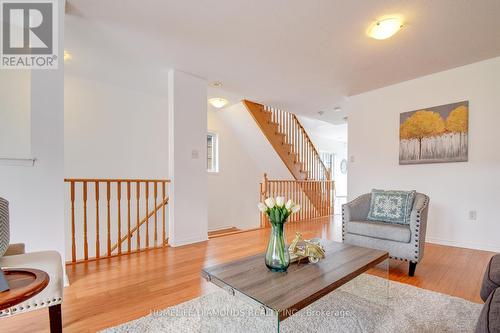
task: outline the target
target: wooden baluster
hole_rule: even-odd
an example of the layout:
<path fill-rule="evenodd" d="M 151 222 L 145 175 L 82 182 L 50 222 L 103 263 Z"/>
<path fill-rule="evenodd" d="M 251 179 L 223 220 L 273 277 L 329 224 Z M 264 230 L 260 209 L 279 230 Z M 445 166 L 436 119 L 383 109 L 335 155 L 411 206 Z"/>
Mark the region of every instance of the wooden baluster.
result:
<path fill-rule="evenodd" d="M 107 250 L 108 256 L 111 256 L 111 223 L 110 204 L 111 192 L 110 188 L 111 186 L 110 181 L 106 181 L 106 190 L 107 210 Z"/>
<path fill-rule="evenodd" d="M 130 181 L 127 181 L 127 242 L 128 250 L 129 254 L 131 251 L 131 210 L 130 206 L 131 196 L 131 192 Z"/>
<path fill-rule="evenodd" d="M 290 114 L 287 114 L 287 127 L 288 139 L 288 143 L 289 143 L 293 145 L 291 137 L 291 129 Z"/>
<path fill-rule="evenodd" d="M 163 203 L 162 210 L 162 246 L 166 245 L 167 240 L 166 235 L 166 229 L 165 210 L 165 202 L 166 198 L 165 187 L 165 183 L 163 180 L 162 185 L 162 198 L 164 205 Z"/>
<path fill-rule="evenodd" d="M 158 246 L 157 241 L 158 240 L 157 237 L 157 183 L 155 180 L 154 185 L 154 247 L 156 247 Z"/>
<path fill-rule="evenodd" d="M 295 147 L 297 154 L 297 161 L 301 162 L 300 149 L 299 132 L 297 125 L 298 124 L 294 122 L 295 134 Z"/>
<path fill-rule="evenodd" d="M 300 204 L 298 201 L 299 199 L 297 195 L 297 182 L 296 180 L 293 184 L 293 202 Z M 300 213 L 296 213 L 293 218 L 293 221 L 296 222 L 298 220 L 299 214 Z"/>
<path fill-rule="evenodd" d="M 323 202 L 321 188 L 321 182 L 319 181 L 318 180 L 315 184 L 315 191 L 317 199 L 318 204 L 319 206 L 317 210 L 316 209 L 316 214 L 317 216 L 321 216 L 322 215 L 323 207 Z"/>
<path fill-rule="evenodd" d="M 323 196 L 325 204 L 325 215 L 328 215 L 328 207 L 329 203 L 328 198 L 328 181 L 324 181 L 323 190 Z"/>
<path fill-rule="evenodd" d="M 297 203 L 297 182 L 295 181 L 296 182 L 292 182 L 292 189 L 293 193 L 292 194 L 293 198 L 293 202 L 296 203 Z M 297 214 L 294 214 L 294 222 L 297 221 Z"/>
<path fill-rule="evenodd" d="M 138 180 L 136 183 L 136 246 L 137 246 L 136 250 L 139 251 L 140 249 L 140 214 L 139 209 L 140 209 L 139 205 L 140 195 L 140 183 Z"/>
<path fill-rule="evenodd" d="M 148 203 L 149 195 L 149 183 L 147 180 L 145 183 L 145 202 L 146 230 L 146 248 L 149 248 L 149 217 L 148 219 L 149 211 Z"/>
<path fill-rule="evenodd" d="M 299 211 L 299 215 L 298 217 L 299 221 L 302 220 L 303 214 L 305 209 L 306 209 L 305 205 L 304 205 L 302 200 L 303 186 L 303 182 L 302 181 L 298 183 L 302 186 L 300 186 L 300 192 L 298 192 L 298 201 L 301 206 L 301 210 Z"/>
<path fill-rule="evenodd" d="M 95 223 L 96 231 L 96 249 L 95 247 L 96 258 L 100 258 L 100 236 L 99 215 L 99 182 L 95 180 L 95 194 L 96 214 L 96 225 Z"/>
<path fill-rule="evenodd" d="M 72 262 L 76 262 L 76 250 L 75 229 L 75 210 L 74 206 L 75 196 L 75 182 L 71 180 L 70 185 L 70 191 L 71 211 L 71 232 L 72 252 Z"/>
<path fill-rule="evenodd" d="M 296 161 L 298 160 L 297 157 L 298 150 L 297 149 L 296 132 L 296 126 L 295 122 L 292 122 L 292 141 L 293 151 L 296 155 Z"/>
<path fill-rule="evenodd" d="M 313 193 L 311 188 L 312 182 L 313 181 L 309 182 L 308 181 L 307 185 L 309 196 L 312 197 L 308 201 L 308 217 L 310 220 L 313 216 L 313 212 L 311 199 L 314 199 L 313 198 Z"/>
<path fill-rule="evenodd" d="M 305 170 L 309 172 L 310 170 L 308 169 L 306 149 L 305 145 L 304 136 L 302 132 L 300 132 L 301 134 L 301 141 L 302 151 L 304 166 Z M 308 180 L 310 176 L 310 173 L 308 173 Z"/>
<path fill-rule="evenodd" d="M 282 127 L 282 133 L 286 134 L 285 125 L 285 113 L 283 110 L 281 113 L 281 120 L 282 124 L 281 129 Z"/>
<path fill-rule="evenodd" d="M 304 219 L 308 219 L 309 215 L 309 202 L 307 194 L 308 181 L 305 181 L 303 185 L 304 190 L 303 193 L 303 197 L 305 210 Z"/>
<path fill-rule="evenodd" d="M 84 227 L 83 225 L 84 233 L 84 259 L 88 261 L 88 249 L 87 228 L 87 183 L 85 180 L 83 183 L 83 211 Z"/>
<path fill-rule="evenodd" d="M 121 238 L 121 183 L 119 180 L 117 183 L 117 205 L 118 213 L 117 211 L 118 225 L 117 227 L 118 231 L 118 236 L 117 240 L 118 248 L 118 254 L 122 253 L 121 243 L 122 245 Z"/>
<path fill-rule="evenodd" d="M 327 213 L 327 215 L 330 215 L 331 211 L 331 183 L 328 179 L 327 181 L 326 186 L 325 192 L 326 190 Z"/>
<path fill-rule="evenodd" d="M 303 208 L 301 216 L 300 215 L 302 221 L 305 217 L 305 215 L 307 208 L 306 203 L 304 200 L 305 182 L 304 180 L 301 184 L 300 201 Z"/>
<path fill-rule="evenodd" d="M 297 187 L 298 181 L 295 181 L 293 187 L 294 187 L 293 194 L 294 200 L 293 198 L 294 203 L 299 204 L 300 204 L 298 197 Z M 295 214 L 294 221 L 298 221 L 299 219 L 299 217 L 300 211 Z M 302 211 L 302 208 L 301 209 Z"/>

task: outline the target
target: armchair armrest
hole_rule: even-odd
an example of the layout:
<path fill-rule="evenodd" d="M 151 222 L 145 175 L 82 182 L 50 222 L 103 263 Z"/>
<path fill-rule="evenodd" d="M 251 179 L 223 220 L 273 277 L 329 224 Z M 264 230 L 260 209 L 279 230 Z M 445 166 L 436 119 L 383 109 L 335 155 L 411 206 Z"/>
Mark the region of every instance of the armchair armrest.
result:
<path fill-rule="evenodd" d="M 348 203 L 342 205 L 342 232 L 343 240 L 345 235 L 347 224 L 351 221 L 361 221 L 366 220 L 369 211 L 371 198 L 371 193 L 367 193 L 362 195 Z"/>
<path fill-rule="evenodd" d="M 366 220 L 368 215 L 370 206 L 371 195 L 369 192 L 368 194 L 364 194 L 353 200 L 347 203 L 342 206 L 343 211 L 343 215 L 346 221 L 346 222 L 351 221 L 359 221 Z"/>
<path fill-rule="evenodd" d="M 423 256 L 424 253 L 428 212 L 429 202 L 430 200 L 428 196 L 417 192 L 414 203 L 410 218 L 411 243 L 415 244 L 415 252 L 414 261 L 419 262 Z"/>
<path fill-rule="evenodd" d="M 8 256 L 15 255 L 24 254 L 25 252 L 25 244 L 23 243 L 17 243 L 15 244 L 10 244 L 5 253 L 4 252 L 4 256 Z"/>

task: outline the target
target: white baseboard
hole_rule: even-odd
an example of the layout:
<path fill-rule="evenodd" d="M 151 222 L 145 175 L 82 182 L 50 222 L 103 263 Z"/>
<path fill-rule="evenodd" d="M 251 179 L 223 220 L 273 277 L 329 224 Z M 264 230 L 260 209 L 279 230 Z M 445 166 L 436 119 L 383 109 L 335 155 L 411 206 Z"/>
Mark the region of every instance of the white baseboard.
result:
<path fill-rule="evenodd" d="M 481 243 L 468 242 L 448 240 L 444 239 L 430 237 L 426 237 L 426 242 L 435 244 L 451 246 L 465 248 L 480 250 L 496 252 L 500 252 L 500 246 L 496 245 Z"/>
<path fill-rule="evenodd" d="M 183 239 L 172 239 L 169 241 L 169 245 L 173 247 L 176 247 L 191 244 L 206 241 L 208 240 L 208 235 L 204 236 L 199 236 Z"/>

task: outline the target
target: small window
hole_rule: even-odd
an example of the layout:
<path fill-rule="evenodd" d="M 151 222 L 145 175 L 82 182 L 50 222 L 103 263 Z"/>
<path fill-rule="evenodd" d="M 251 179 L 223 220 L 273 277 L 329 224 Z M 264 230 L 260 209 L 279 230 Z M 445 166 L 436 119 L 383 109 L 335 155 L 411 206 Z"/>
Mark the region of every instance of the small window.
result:
<path fill-rule="evenodd" d="M 334 170 L 334 166 L 335 156 L 333 153 L 325 152 L 321 152 L 320 155 L 320 157 L 324 164 L 326 168 L 332 172 L 331 177 L 331 179 L 334 179 L 334 175 L 333 174 Z"/>
<path fill-rule="evenodd" d="M 218 138 L 216 134 L 214 133 L 211 133 L 207 134 L 207 171 L 210 172 L 216 173 L 219 171 L 218 164 Z"/>

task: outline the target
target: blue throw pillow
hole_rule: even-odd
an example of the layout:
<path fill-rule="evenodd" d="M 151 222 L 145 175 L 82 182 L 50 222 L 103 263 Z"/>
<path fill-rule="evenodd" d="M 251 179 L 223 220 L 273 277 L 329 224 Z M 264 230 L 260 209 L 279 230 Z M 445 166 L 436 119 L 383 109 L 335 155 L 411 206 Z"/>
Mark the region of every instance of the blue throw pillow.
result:
<path fill-rule="evenodd" d="M 386 191 L 373 189 L 371 195 L 370 209 L 367 218 L 368 220 L 388 222 L 390 223 L 403 224 L 408 225 L 410 221 L 410 216 L 413 206 L 414 200 L 416 195 L 416 191 Z"/>

